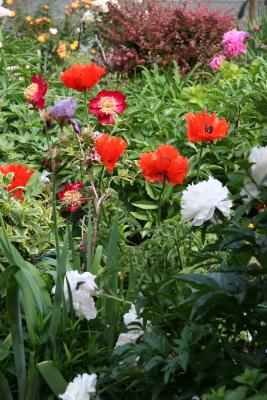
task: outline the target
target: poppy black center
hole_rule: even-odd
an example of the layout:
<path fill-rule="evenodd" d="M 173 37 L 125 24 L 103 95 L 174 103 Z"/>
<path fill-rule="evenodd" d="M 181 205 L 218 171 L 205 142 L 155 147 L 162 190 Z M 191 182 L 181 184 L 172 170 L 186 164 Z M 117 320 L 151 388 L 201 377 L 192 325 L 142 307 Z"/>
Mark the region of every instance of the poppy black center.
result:
<path fill-rule="evenodd" d="M 213 127 L 206 124 L 205 125 L 204 129 L 205 133 L 212 134 L 213 132 Z"/>

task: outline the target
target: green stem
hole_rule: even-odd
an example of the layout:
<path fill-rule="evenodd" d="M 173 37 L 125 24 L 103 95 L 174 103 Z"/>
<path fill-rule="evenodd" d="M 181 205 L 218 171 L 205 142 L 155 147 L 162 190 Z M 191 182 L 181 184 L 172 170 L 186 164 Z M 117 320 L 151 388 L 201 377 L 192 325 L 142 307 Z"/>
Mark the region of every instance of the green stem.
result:
<path fill-rule="evenodd" d="M 164 191 L 166 184 L 166 180 L 164 176 L 163 185 L 159 195 L 158 204 L 158 223 L 160 224 L 162 216 L 161 209 L 161 203 L 162 195 Z"/>
<path fill-rule="evenodd" d="M 201 143 L 201 148 L 200 150 L 198 162 L 197 169 L 197 183 L 199 182 L 199 178 L 200 170 L 202 155 L 204 146 L 204 142 Z"/>
<path fill-rule="evenodd" d="M 85 114 L 86 116 L 88 112 L 87 105 L 87 89 L 85 89 L 84 92 L 84 96 L 85 110 Z"/>
<path fill-rule="evenodd" d="M 55 239 L 56 245 L 57 261 L 60 255 L 60 250 L 58 232 L 57 213 L 56 205 L 57 201 L 56 192 L 56 176 L 55 169 L 56 167 L 55 162 L 55 158 L 52 158 L 52 192 L 53 194 L 52 199 L 53 219 L 53 224 Z"/>

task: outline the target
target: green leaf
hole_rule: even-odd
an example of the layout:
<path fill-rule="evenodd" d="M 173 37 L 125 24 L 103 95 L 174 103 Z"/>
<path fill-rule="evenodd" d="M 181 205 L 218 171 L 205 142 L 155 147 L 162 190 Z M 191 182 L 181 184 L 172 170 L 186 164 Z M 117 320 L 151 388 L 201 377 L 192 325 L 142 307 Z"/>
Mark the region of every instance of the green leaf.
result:
<path fill-rule="evenodd" d="M 142 209 L 149 210 L 157 209 L 158 207 L 158 205 L 152 202 L 147 201 L 143 200 L 144 201 L 139 201 L 132 203 L 134 206 Z"/>
<path fill-rule="evenodd" d="M 8 317 L 9 317 L 10 326 L 12 341 L 12 345 L 14 353 L 16 372 L 17 379 L 18 385 L 18 400 L 24 400 L 25 391 L 26 387 L 26 368 L 24 348 L 23 333 L 21 315 L 20 306 L 19 291 L 19 287 L 16 281 L 14 274 L 10 274 L 7 284 L 6 296 Z"/>
<path fill-rule="evenodd" d="M 103 246 L 98 245 L 96 249 L 93 262 L 92 271 L 93 274 L 98 275 L 99 272 L 101 268 L 101 262 L 103 250 Z"/>
<path fill-rule="evenodd" d="M 6 338 L 0 345 L 0 361 L 2 361 L 6 358 L 8 357 L 10 348 L 12 344 L 11 334 L 9 334 Z"/>
<path fill-rule="evenodd" d="M 67 382 L 66 381 L 60 372 L 54 365 L 52 361 L 45 361 L 38 364 L 37 363 L 37 367 L 41 375 L 48 385 L 54 394 L 57 397 L 65 392 L 67 386 Z"/>
<path fill-rule="evenodd" d="M 0 388 L 1 400 L 13 400 L 13 398 L 10 389 L 9 384 L 7 380 L 3 374 L 1 372 L 0 374 Z"/>

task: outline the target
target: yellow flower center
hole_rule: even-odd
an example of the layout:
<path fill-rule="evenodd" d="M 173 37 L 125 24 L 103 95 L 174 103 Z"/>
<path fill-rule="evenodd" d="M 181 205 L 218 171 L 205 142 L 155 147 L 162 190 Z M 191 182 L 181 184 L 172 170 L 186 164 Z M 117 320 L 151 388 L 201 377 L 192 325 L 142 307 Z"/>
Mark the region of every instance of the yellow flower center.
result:
<path fill-rule="evenodd" d="M 248 226 L 249 229 L 254 229 L 254 227 L 255 227 L 253 223 L 249 223 Z"/>
<path fill-rule="evenodd" d="M 81 200 L 82 195 L 81 194 L 78 190 L 69 190 L 65 192 L 64 195 L 63 199 L 66 205 L 70 206 L 73 205 L 79 205 Z"/>
<path fill-rule="evenodd" d="M 24 97 L 25 95 L 26 99 L 30 101 L 34 99 L 34 96 L 38 90 L 38 85 L 37 83 L 33 83 L 31 84 L 26 88 L 24 92 Z"/>
<path fill-rule="evenodd" d="M 105 114 L 114 114 L 116 109 L 116 101 L 113 97 L 105 96 L 101 98 L 99 102 L 99 107 L 102 113 L 103 112 Z"/>

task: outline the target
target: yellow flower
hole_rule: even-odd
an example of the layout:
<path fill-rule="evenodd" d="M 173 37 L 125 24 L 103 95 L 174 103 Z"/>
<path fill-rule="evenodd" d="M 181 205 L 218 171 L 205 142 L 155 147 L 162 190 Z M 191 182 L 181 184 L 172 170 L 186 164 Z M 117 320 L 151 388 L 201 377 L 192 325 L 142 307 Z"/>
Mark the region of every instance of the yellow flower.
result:
<path fill-rule="evenodd" d="M 92 54 L 96 54 L 96 50 L 92 48 L 90 51 Z"/>
<path fill-rule="evenodd" d="M 42 34 L 38 36 L 38 40 L 40 43 L 44 43 L 48 38 L 48 34 L 44 33 L 45 34 Z"/>
<path fill-rule="evenodd" d="M 58 56 L 59 56 L 60 59 L 64 59 L 67 55 L 67 48 L 65 43 L 60 43 L 56 51 Z"/>
<path fill-rule="evenodd" d="M 45 4 L 43 7 L 44 10 L 47 11 L 49 10 L 49 5 Z"/>
<path fill-rule="evenodd" d="M 32 22 L 33 21 L 33 17 L 32 16 L 28 16 L 24 19 L 28 22 Z"/>
<path fill-rule="evenodd" d="M 11 11 L 11 13 L 10 17 L 12 18 L 16 17 L 16 11 L 12 10 L 14 11 Z"/>
<path fill-rule="evenodd" d="M 9 6 L 11 6 L 13 4 L 13 0 L 6 0 L 6 4 Z"/>
<path fill-rule="evenodd" d="M 78 9 L 79 8 L 79 4 L 75 2 L 72 2 L 71 4 L 71 8 L 74 9 Z"/>
<path fill-rule="evenodd" d="M 44 19 L 42 18 L 36 18 L 34 22 L 37 24 L 40 24 L 44 22 Z"/>
<path fill-rule="evenodd" d="M 65 11 L 65 15 L 68 16 L 72 15 L 71 14 L 69 11 Z"/>
<path fill-rule="evenodd" d="M 79 46 L 79 42 L 77 40 L 73 41 L 70 45 L 70 49 L 73 51 L 77 50 L 78 46 Z"/>
<path fill-rule="evenodd" d="M 247 229 L 254 229 L 255 227 L 253 223 L 249 223 L 247 227 L 249 228 Z"/>

